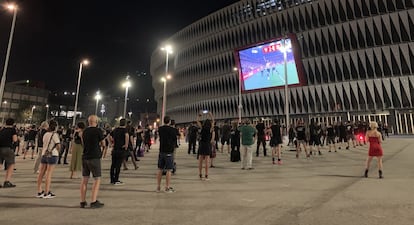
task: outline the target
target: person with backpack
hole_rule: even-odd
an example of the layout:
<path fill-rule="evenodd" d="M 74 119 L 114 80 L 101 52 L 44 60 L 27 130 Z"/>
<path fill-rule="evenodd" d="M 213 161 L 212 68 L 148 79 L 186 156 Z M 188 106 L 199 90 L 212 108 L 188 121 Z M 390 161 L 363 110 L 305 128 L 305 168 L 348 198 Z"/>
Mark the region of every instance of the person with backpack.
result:
<path fill-rule="evenodd" d="M 5 127 L 0 130 L 0 162 L 5 162 L 6 167 L 6 171 L 5 180 L 3 184 L 3 188 L 12 188 L 17 186 L 15 185 L 10 182 L 14 169 L 15 161 L 15 157 L 13 149 L 13 143 L 18 141 L 17 140 L 17 133 L 15 128 L 13 127 L 14 121 L 14 120 L 10 118 L 6 120 L 6 124 Z"/>

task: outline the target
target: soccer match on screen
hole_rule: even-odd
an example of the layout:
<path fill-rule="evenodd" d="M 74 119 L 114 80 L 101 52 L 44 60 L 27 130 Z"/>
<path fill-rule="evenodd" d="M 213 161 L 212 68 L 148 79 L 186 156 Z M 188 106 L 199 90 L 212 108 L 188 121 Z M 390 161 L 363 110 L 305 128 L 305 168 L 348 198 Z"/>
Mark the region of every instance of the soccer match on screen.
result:
<path fill-rule="evenodd" d="M 291 39 L 287 38 L 284 46 L 283 40 L 278 40 L 253 47 L 245 49 L 239 51 L 239 56 L 242 80 L 243 82 L 243 91 L 249 91 L 259 89 L 263 89 L 281 86 L 284 86 L 286 82 L 285 79 L 284 51 L 286 50 L 287 54 L 287 69 L 288 85 L 299 84 L 299 79 L 295 61 L 293 52 Z"/>

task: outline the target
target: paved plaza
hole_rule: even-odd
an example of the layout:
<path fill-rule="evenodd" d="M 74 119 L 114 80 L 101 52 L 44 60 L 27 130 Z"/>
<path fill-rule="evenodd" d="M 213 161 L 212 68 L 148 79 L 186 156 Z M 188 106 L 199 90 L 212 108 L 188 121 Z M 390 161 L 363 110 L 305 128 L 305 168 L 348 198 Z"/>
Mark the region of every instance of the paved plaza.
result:
<path fill-rule="evenodd" d="M 80 179 L 69 179 L 68 165 L 58 165 L 54 173 L 51 190 L 58 196 L 53 199 L 36 199 L 36 174 L 33 174 L 33 160 L 23 160 L 21 156 L 17 158 L 16 170 L 12 182 L 16 184 L 16 188 L 0 189 L 0 225 L 52 224 L 67 225 L 72 224 L 127 225 L 131 224 L 148 225 L 285 225 L 358 225 L 363 224 L 412 225 L 414 220 L 414 199 L 413 195 L 414 181 L 414 139 L 410 137 L 392 137 L 383 143 L 384 153 L 384 179 L 379 180 L 375 160 L 368 178 L 362 178 L 367 151 L 365 146 L 329 153 L 325 147 L 322 156 L 313 156 L 307 160 L 303 152 L 299 159 L 295 159 L 295 152 L 285 148 L 283 152 L 283 166 L 272 165 L 270 157 L 254 157 L 253 162 L 254 170 L 241 170 L 239 163 L 230 162 L 227 154 L 218 153 L 214 162 L 216 166 L 209 171 L 210 181 L 200 181 L 198 177 L 197 162 L 194 155 L 187 155 L 187 144 L 183 143 L 178 150 L 177 159 L 178 169 L 176 175 L 172 177 L 172 186 L 176 189 L 176 193 L 156 193 L 156 166 L 158 153 L 157 144 L 140 160 L 138 170 L 132 170 L 133 166 L 129 163 L 129 170 L 121 172 L 120 178 L 126 185 L 116 186 L 109 184 L 110 157 L 103 159 L 103 176 L 99 200 L 105 203 L 105 207 L 100 209 L 79 209 L 79 191 Z M 3 180 L 4 170 L 0 176 Z"/>

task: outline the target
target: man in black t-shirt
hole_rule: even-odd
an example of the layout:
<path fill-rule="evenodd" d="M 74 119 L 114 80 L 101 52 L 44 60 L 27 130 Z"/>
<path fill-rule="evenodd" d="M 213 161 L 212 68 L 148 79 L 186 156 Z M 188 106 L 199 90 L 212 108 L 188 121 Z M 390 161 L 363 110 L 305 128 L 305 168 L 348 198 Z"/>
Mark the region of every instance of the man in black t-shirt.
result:
<path fill-rule="evenodd" d="M 124 170 L 128 170 L 127 164 L 126 164 L 130 156 L 131 156 L 131 162 L 133 163 L 135 170 L 139 168 L 136 161 L 138 161 L 138 160 L 135 153 L 134 152 L 133 145 L 132 141 L 135 134 L 135 131 L 131 124 L 131 121 L 127 121 L 125 127 L 126 131 L 129 135 L 128 150 L 124 158 L 123 162 Z"/>
<path fill-rule="evenodd" d="M 187 131 L 188 139 L 188 153 L 189 155 L 192 151 L 193 154 L 196 154 L 196 145 L 198 129 L 195 125 L 196 124 L 195 120 L 189 128 L 188 126 L 188 133 Z"/>
<path fill-rule="evenodd" d="M 3 188 L 11 188 L 17 186 L 13 184 L 10 181 L 14 168 L 15 161 L 15 157 L 13 149 L 13 143 L 17 142 L 17 133 L 15 128 L 13 127 L 14 121 L 14 120 L 10 118 L 6 120 L 6 126 L 0 130 L 0 162 L 2 163 L 4 162 L 7 167 L 6 170 L 5 180 L 3 184 Z"/>
<path fill-rule="evenodd" d="M 86 200 L 86 195 L 88 180 L 91 173 L 93 175 L 94 181 L 92 189 L 91 201 L 90 208 L 100 208 L 105 205 L 97 200 L 97 196 L 99 191 L 101 174 L 101 157 L 102 155 L 101 146 L 104 146 L 104 138 L 103 133 L 101 129 L 97 127 L 98 122 L 98 118 L 95 114 L 88 117 L 88 121 L 89 127 L 84 130 L 82 137 L 84 149 L 83 148 L 82 163 L 82 173 L 83 177 L 81 185 L 81 200 L 80 207 L 83 208 L 87 205 Z"/>
<path fill-rule="evenodd" d="M 302 120 L 300 120 L 299 122 L 298 120 L 298 125 L 296 127 L 297 147 L 296 145 L 296 158 L 300 157 L 299 156 L 300 148 L 301 145 L 303 145 L 306 155 L 306 157 L 310 157 L 310 156 L 307 151 L 306 144 L 306 129 Z"/>
<path fill-rule="evenodd" d="M 31 159 L 34 159 L 35 141 L 37 133 L 35 124 L 34 126 L 33 124 L 27 131 L 27 135 L 26 150 L 24 153 L 23 159 L 25 159 L 28 151 L 31 147 Z"/>
<path fill-rule="evenodd" d="M 58 164 L 61 164 L 61 159 L 63 155 L 64 160 L 64 164 L 68 164 L 67 159 L 67 158 L 69 151 L 70 141 L 71 143 L 72 130 L 69 125 L 66 127 L 62 128 L 62 133 L 61 137 L 62 143 L 62 147 L 60 151 L 59 150 L 59 155 Z"/>
<path fill-rule="evenodd" d="M 124 161 L 125 157 L 128 153 L 128 144 L 130 140 L 129 139 L 129 133 L 126 127 L 126 120 L 121 118 L 120 122 L 120 126 L 114 129 L 110 134 L 111 139 L 113 143 L 112 160 L 112 162 L 110 170 L 110 183 L 114 185 L 121 185 L 124 183 L 119 180 L 120 169 L 123 161 Z"/>
<path fill-rule="evenodd" d="M 257 135 L 257 146 L 256 155 L 258 158 L 259 154 L 259 150 L 261 143 L 263 147 L 263 149 L 264 156 L 267 156 L 266 148 L 265 131 L 266 128 L 263 122 L 262 123 L 262 119 L 260 119 L 258 124 L 256 125 Z"/>
<path fill-rule="evenodd" d="M 171 171 L 174 167 L 174 162 L 173 155 L 175 147 L 177 142 L 176 129 L 170 126 L 171 120 L 169 116 L 164 116 L 164 125 L 158 128 L 160 146 L 158 162 L 157 185 L 156 191 L 159 192 L 161 191 L 161 181 L 163 170 L 166 170 L 166 177 L 165 192 L 170 193 L 174 192 L 174 189 L 170 185 L 171 175 Z"/>
<path fill-rule="evenodd" d="M 328 124 L 326 131 L 327 129 L 327 145 L 329 145 L 329 152 L 331 152 L 331 149 L 333 145 L 333 147 L 335 152 L 337 152 L 335 144 L 335 138 L 336 136 L 335 129 L 331 123 L 329 123 L 329 126 Z"/>
<path fill-rule="evenodd" d="M 230 154 L 230 141 L 231 131 L 232 127 L 229 124 L 228 120 L 226 120 L 225 124 L 222 126 L 221 131 L 221 151 L 223 154 L 224 145 L 227 144 L 227 154 Z"/>
<path fill-rule="evenodd" d="M 346 121 L 345 123 L 341 121 L 341 122 L 338 129 L 339 129 L 339 133 L 338 135 L 339 137 L 338 141 L 339 145 L 338 149 L 341 149 L 341 143 L 346 142 L 347 142 L 346 137 L 347 136 L 346 129 L 347 131 L 346 125 Z"/>

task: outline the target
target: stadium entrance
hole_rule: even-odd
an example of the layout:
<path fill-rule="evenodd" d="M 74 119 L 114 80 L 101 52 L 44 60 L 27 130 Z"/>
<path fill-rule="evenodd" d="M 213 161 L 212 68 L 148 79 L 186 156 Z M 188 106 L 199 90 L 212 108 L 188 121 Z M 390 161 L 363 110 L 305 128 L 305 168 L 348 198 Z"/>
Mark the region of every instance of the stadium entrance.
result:
<path fill-rule="evenodd" d="M 396 134 L 414 134 L 414 124 L 413 111 L 411 110 L 407 111 L 395 111 L 396 125 Z"/>

